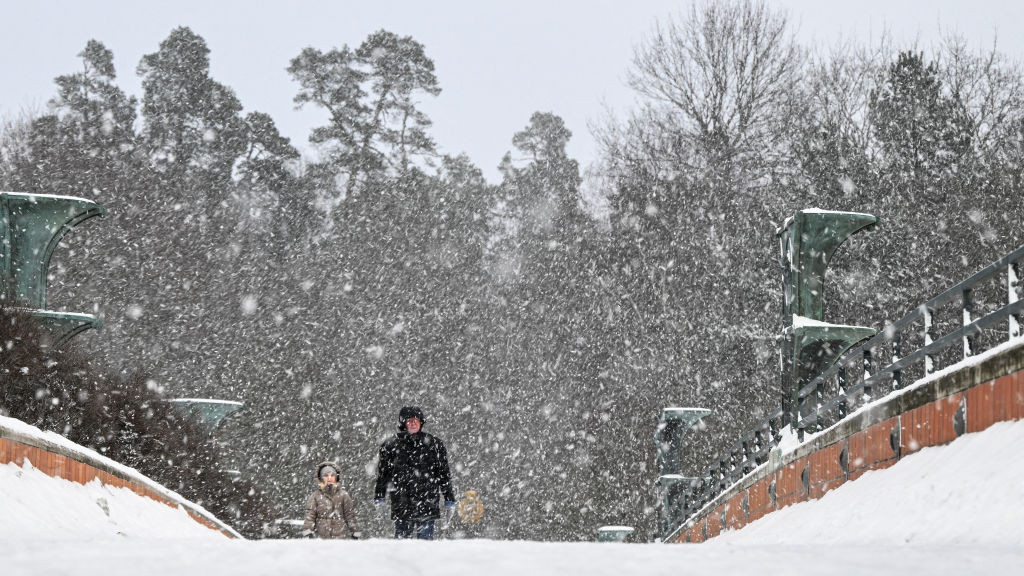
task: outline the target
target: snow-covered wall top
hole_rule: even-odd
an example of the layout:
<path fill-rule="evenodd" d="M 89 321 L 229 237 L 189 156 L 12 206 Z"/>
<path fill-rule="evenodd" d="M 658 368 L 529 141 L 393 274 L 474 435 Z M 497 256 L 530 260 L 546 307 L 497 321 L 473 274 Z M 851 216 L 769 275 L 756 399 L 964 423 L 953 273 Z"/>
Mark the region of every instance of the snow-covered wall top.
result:
<path fill-rule="evenodd" d="M 201 506 L 186 499 L 177 493 L 152 480 L 134 469 L 119 463 L 92 450 L 77 444 L 53 432 L 44 431 L 16 419 L 0 416 L 0 438 L 5 439 L 60 455 L 95 468 L 150 491 L 198 516 L 202 517 L 223 532 L 237 538 L 243 538 L 240 534 Z"/>
<path fill-rule="evenodd" d="M 665 538 L 665 542 L 677 542 L 702 524 L 705 532 L 696 541 L 712 537 L 726 528 L 738 528 L 770 512 L 799 501 L 817 498 L 829 489 L 856 478 L 867 469 L 890 466 L 902 457 L 925 446 L 943 444 L 964 433 L 978 431 L 998 421 L 1024 418 L 1024 337 L 1017 337 L 980 355 L 972 357 L 867 404 L 829 428 L 798 441 L 788 430 L 769 460 L 751 471 L 706 504 Z M 865 442 L 893 452 L 872 462 L 857 455 Z"/>

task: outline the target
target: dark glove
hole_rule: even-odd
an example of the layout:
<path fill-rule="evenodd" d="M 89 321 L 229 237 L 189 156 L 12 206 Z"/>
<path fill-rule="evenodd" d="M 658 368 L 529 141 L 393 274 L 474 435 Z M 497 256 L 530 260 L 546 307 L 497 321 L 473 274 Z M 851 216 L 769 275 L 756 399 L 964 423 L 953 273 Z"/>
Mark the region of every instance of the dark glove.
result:
<path fill-rule="evenodd" d="M 452 501 L 446 501 L 444 506 L 445 506 L 444 514 L 442 520 L 442 529 L 447 529 L 451 524 L 455 514 L 456 510 L 456 502 Z"/>

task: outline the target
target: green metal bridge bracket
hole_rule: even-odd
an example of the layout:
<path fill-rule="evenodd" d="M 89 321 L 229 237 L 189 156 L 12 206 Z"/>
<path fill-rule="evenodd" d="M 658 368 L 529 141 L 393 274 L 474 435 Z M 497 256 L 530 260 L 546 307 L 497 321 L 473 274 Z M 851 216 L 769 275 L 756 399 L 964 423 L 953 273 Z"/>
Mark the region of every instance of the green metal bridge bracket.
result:
<path fill-rule="evenodd" d="M 789 414 L 793 422 L 799 422 L 798 405 L 798 393 L 815 377 L 826 370 L 850 349 L 860 342 L 875 335 L 877 330 L 866 327 L 817 323 L 813 325 L 791 326 L 785 328 L 782 335 L 783 347 L 792 354 L 783 354 L 783 380 L 792 383 L 790 392 L 784 399 L 784 414 Z"/>
<path fill-rule="evenodd" d="M 784 300 L 783 313 L 787 320 L 794 315 L 823 321 L 823 299 L 825 272 L 831 259 L 838 247 L 854 234 L 878 223 L 878 218 L 868 214 L 811 210 L 801 210 L 787 220 L 777 234 L 780 240 Z"/>
<path fill-rule="evenodd" d="M 65 234 L 80 223 L 92 217 L 105 215 L 105 210 L 90 200 L 66 196 L 2 192 L 0 196 L 0 218 L 2 218 L 3 242 L 0 265 L 4 283 L 2 297 L 6 302 L 20 306 L 45 309 L 47 283 L 46 278 L 52 253 Z"/>
<path fill-rule="evenodd" d="M 102 321 L 93 315 L 42 310 L 28 310 L 27 313 L 31 315 L 47 333 L 54 337 L 53 344 L 59 347 L 75 336 L 89 329 L 94 329 L 98 330 L 102 328 Z"/>
<path fill-rule="evenodd" d="M 659 477 L 657 484 L 660 511 L 659 524 L 659 534 L 668 534 L 673 527 L 682 521 L 684 515 L 685 499 L 684 488 L 690 486 L 696 479 L 680 476 L 683 442 L 687 431 L 706 416 L 713 414 L 711 410 L 700 408 L 690 408 L 671 407 L 663 409 L 654 437 L 657 454 Z"/>
<path fill-rule="evenodd" d="M 23 311 L 39 320 L 41 325 L 51 333 L 58 346 L 88 328 L 101 328 L 101 322 L 91 315 L 50 311 L 46 310 L 47 273 L 54 249 L 67 232 L 85 220 L 106 214 L 105 209 L 90 200 L 68 196 L 7 192 L 0 192 L 0 232 L 3 236 L 0 251 L 0 303 Z"/>
<path fill-rule="evenodd" d="M 800 210 L 788 219 L 777 233 L 780 243 L 780 263 L 783 279 L 783 331 L 779 338 L 781 345 L 783 424 L 789 424 L 799 421 L 797 411 L 797 396 L 800 389 L 833 363 L 846 351 L 858 342 L 875 334 L 876 330 L 865 327 L 826 324 L 823 319 L 825 274 L 830 261 L 838 247 L 854 234 L 877 224 L 879 219 L 869 214 L 815 210 Z"/>
<path fill-rule="evenodd" d="M 705 417 L 713 413 L 711 410 L 699 408 L 688 408 L 671 407 L 663 409 L 654 437 L 657 453 L 659 474 L 676 474 L 680 472 L 683 441 L 686 433 L 691 427 Z"/>

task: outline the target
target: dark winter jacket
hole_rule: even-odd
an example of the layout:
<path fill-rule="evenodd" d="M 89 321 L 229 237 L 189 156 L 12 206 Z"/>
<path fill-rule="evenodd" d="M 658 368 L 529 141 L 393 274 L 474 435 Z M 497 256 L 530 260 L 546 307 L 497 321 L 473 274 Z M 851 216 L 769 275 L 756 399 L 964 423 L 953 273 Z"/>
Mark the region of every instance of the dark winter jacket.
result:
<path fill-rule="evenodd" d="M 307 500 L 303 533 L 313 532 L 318 538 L 333 539 L 355 537 L 360 530 L 355 513 L 354 504 L 348 493 L 340 487 L 340 476 L 336 484 L 327 484 L 320 481 L 320 472 L 323 467 L 330 466 L 336 470 L 340 470 L 338 466 L 330 462 L 323 462 L 317 466 L 315 476 L 319 484 L 317 489 Z"/>
<path fill-rule="evenodd" d="M 439 498 L 443 496 L 446 501 L 455 502 L 445 446 L 441 440 L 422 431 L 410 435 L 400 424 L 400 432 L 396 436 L 388 440 L 380 447 L 377 478 L 374 498 L 381 499 L 390 494 L 392 519 L 403 521 L 435 519 L 440 518 Z"/>

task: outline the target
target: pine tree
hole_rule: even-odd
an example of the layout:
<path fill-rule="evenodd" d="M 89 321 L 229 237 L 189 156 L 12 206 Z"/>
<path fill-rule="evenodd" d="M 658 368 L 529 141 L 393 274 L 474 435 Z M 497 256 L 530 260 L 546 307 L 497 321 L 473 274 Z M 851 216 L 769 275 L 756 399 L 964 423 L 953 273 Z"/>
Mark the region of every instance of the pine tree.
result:
<path fill-rule="evenodd" d="M 401 37 L 384 29 L 370 34 L 354 52 L 347 46 L 325 52 L 309 47 L 291 61 L 288 71 L 301 86 L 294 100 L 299 106 L 312 102 L 330 113 L 330 124 L 314 129 L 310 141 L 325 146 L 327 156 L 323 162 L 324 176 L 330 178 L 344 177 L 345 183 L 340 195 L 347 197 L 360 193 L 357 184 L 372 188 L 366 184 L 381 174 L 399 174 L 408 171 L 416 160 L 428 160 L 436 149 L 427 132 L 432 122 L 417 106 L 415 98 L 420 94 L 436 96 L 440 91 L 432 60 L 426 56 L 423 46 L 410 37 Z"/>
<path fill-rule="evenodd" d="M 971 129 L 966 112 L 961 104 L 944 93 L 938 74 L 938 64 L 926 64 L 922 53 L 902 52 L 890 67 L 885 83 L 872 92 L 870 103 L 870 118 L 880 145 L 884 164 L 884 178 L 890 190 L 904 189 L 919 198 L 927 198 L 938 204 L 946 201 L 946 194 L 942 190 L 944 180 L 956 176 L 959 166 L 971 150 Z"/>
<path fill-rule="evenodd" d="M 218 206 L 228 193 L 236 161 L 246 150 L 246 126 L 240 114 L 242 107 L 232 89 L 210 78 L 209 49 L 204 40 L 185 26 L 173 30 L 154 53 L 144 55 L 136 71 L 142 77 L 143 97 L 142 102 L 143 138 L 154 167 L 161 176 L 158 184 L 171 202 L 184 202 L 208 217 L 213 217 Z"/>

